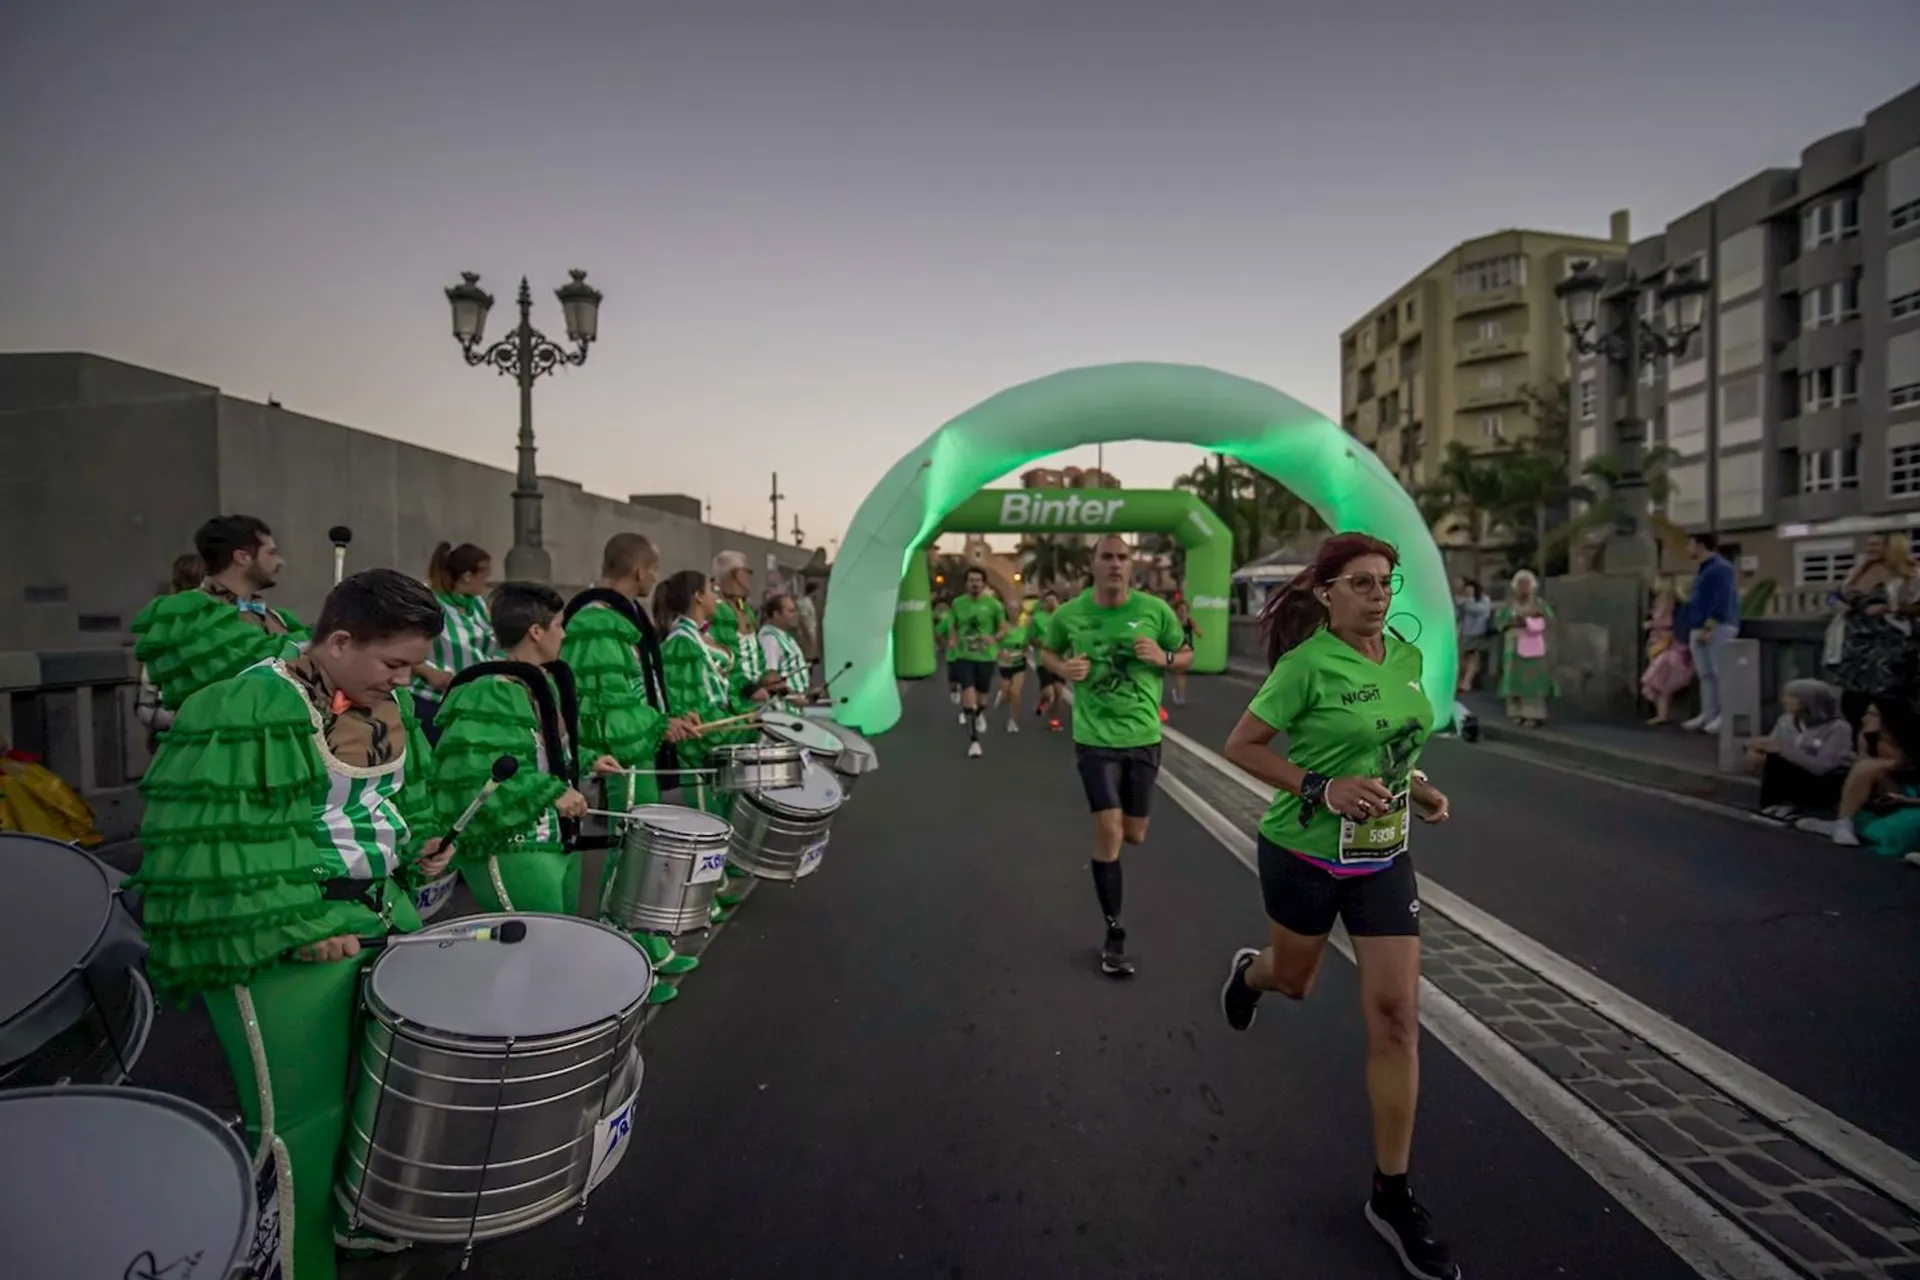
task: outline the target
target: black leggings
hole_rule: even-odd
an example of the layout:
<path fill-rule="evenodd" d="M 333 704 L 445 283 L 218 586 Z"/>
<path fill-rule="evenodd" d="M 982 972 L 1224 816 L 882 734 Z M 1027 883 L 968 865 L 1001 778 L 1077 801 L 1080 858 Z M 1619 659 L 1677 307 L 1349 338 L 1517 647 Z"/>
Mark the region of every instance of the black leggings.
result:
<path fill-rule="evenodd" d="M 1814 774 L 1774 753 L 1765 757 L 1761 775 L 1760 806 L 1763 810 L 1785 805 L 1804 813 L 1828 812 L 1837 808 L 1846 774 L 1845 769 L 1825 774 Z"/>

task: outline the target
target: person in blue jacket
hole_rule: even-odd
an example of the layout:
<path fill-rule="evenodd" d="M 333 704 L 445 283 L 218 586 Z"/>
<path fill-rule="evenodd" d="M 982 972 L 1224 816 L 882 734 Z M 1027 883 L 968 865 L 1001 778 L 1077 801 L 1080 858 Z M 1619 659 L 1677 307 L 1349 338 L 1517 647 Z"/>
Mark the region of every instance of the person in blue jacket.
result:
<path fill-rule="evenodd" d="M 1734 566 L 1719 553 L 1717 536 L 1709 531 L 1689 535 L 1688 556 L 1696 565 L 1696 575 L 1685 613 L 1689 646 L 1700 687 L 1700 712 L 1681 727 L 1713 734 L 1720 731 L 1722 714 L 1720 679 L 1728 644 L 1740 634 L 1739 600 Z"/>

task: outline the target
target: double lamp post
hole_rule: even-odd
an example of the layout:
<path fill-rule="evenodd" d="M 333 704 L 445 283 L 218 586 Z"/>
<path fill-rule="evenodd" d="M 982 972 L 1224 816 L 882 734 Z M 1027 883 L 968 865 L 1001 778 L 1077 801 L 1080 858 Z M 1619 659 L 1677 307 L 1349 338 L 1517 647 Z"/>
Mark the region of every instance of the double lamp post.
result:
<path fill-rule="evenodd" d="M 1599 269 L 1586 267 L 1555 286 L 1570 344 L 1579 355 L 1604 355 L 1611 372 L 1607 390 L 1621 392 L 1622 412 L 1612 421 L 1619 476 L 1615 486 L 1616 520 L 1607 542 L 1606 567 L 1611 572 L 1649 573 L 1658 567 L 1657 548 L 1652 534 L 1650 494 L 1645 473 L 1646 420 L 1641 411 L 1640 370 L 1664 358 L 1680 358 L 1701 326 L 1706 298 L 1712 287 L 1690 263 L 1676 264 L 1659 283 L 1636 275 L 1625 263 L 1614 261 Z M 1641 318 L 1641 298 L 1651 291 L 1660 304 L 1659 319 L 1650 323 Z"/>
<path fill-rule="evenodd" d="M 505 576 L 514 581 L 545 582 L 552 580 L 551 558 L 544 547 L 533 426 L 532 395 L 535 379 L 565 365 L 577 366 L 585 363 L 590 346 L 595 341 L 602 293 L 586 283 L 586 271 L 570 270 L 570 281 L 555 292 L 562 306 L 566 335 L 574 350 L 565 350 L 531 325 L 532 297 L 527 279 L 522 277 L 517 296 L 519 319 L 515 328 L 491 346 L 482 346 L 485 323 L 495 298 L 480 287 L 478 273 L 462 272 L 462 282 L 445 290 L 451 308 L 453 333 L 469 366 L 488 365 L 517 381 L 520 402 L 516 478 L 513 493 L 513 542 L 505 560 Z"/>

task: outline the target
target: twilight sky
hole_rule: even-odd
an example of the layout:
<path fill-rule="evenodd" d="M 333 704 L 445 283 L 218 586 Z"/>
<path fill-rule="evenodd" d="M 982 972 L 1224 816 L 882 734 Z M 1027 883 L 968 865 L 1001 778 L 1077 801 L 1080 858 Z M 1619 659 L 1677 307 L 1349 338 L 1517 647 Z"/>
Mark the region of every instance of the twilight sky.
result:
<path fill-rule="evenodd" d="M 1328 412 L 1338 411 L 1337 331 L 1457 240 L 1513 225 L 1604 234 L 1609 210 L 1629 207 L 1641 235 L 1910 87 L 1920 66 L 1917 0 L 1183 0 L 701 0 L 697 3 L 330 0 L 65 0 L 26 7 L 0 34 L 0 350 L 88 350 L 217 384 L 231 392 L 509 468 L 517 405 L 510 384 L 459 361 L 441 289 L 475 269 L 499 299 L 489 333 L 503 332 L 521 273 L 536 286 L 536 324 L 560 336 L 553 290 L 578 265 L 608 294 L 590 362 L 542 382 L 535 401 L 543 470 L 605 493 L 675 491 L 710 498 L 717 522 L 765 533 L 772 470 L 812 544 L 836 537 L 886 467 L 941 423 L 1006 386 L 1072 366 L 1142 358 L 1202 363 L 1267 381 Z M 1109 446 L 1106 465 L 1135 485 L 1162 485 L 1199 456 L 1179 446 Z"/>

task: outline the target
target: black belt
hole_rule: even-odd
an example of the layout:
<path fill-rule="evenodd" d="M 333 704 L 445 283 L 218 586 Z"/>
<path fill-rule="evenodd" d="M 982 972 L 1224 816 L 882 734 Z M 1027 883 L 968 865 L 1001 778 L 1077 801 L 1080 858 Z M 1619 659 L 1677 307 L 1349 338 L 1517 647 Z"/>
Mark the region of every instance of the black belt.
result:
<path fill-rule="evenodd" d="M 384 904 L 386 879 L 368 880 L 345 877 L 337 877 L 321 882 L 320 886 L 323 899 L 329 901 L 365 901 L 370 906 L 377 910 Z"/>

